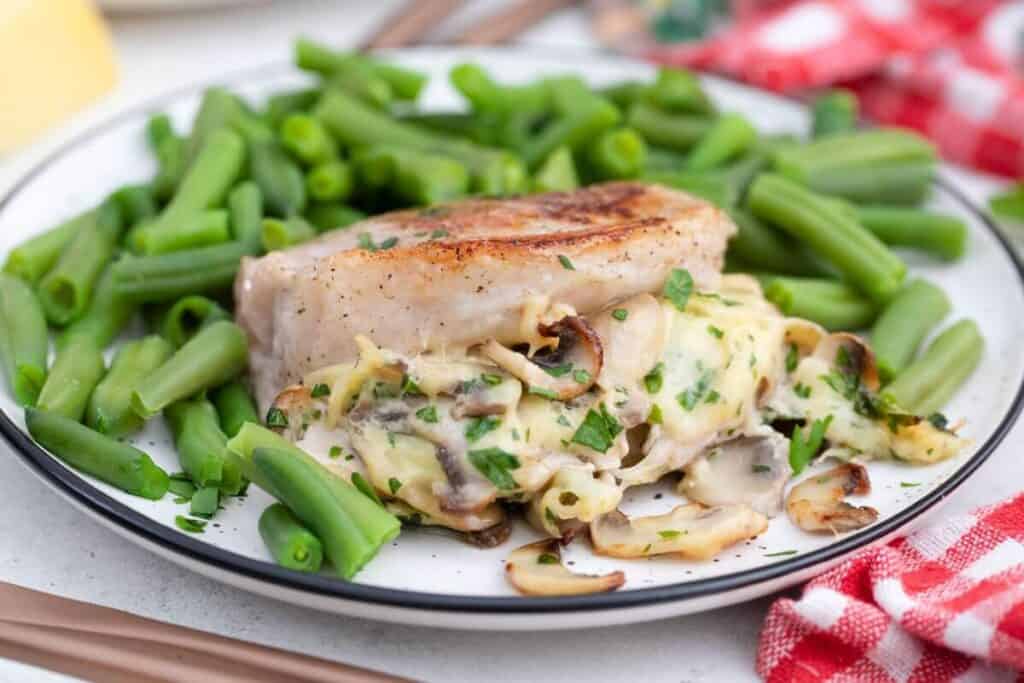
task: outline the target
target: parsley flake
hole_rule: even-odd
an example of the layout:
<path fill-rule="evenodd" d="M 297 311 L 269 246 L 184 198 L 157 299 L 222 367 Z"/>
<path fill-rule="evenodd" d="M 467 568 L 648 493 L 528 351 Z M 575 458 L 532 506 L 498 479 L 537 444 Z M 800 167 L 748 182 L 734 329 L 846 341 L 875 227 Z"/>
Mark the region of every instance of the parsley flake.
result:
<path fill-rule="evenodd" d="M 607 410 L 602 402 L 598 411 L 590 408 L 581 425 L 577 429 L 570 441 L 603 453 L 610 448 L 615 438 L 623 429 L 621 425 Z"/>
<path fill-rule="evenodd" d="M 713 370 L 704 370 L 700 377 L 694 385 L 677 395 L 676 400 L 684 410 L 691 411 L 704 399 L 708 392 L 714 376 Z"/>
<path fill-rule="evenodd" d="M 558 259 L 563 268 L 567 270 L 574 271 L 576 270 L 572 262 L 567 256 L 563 255 L 559 255 Z"/>
<path fill-rule="evenodd" d="M 498 488 L 502 490 L 511 490 L 517 488 L 517 484 L 509 472 L 519 468 L 520 464 L 519 460 L 515 455 L 496 447 L 474 450 L 468 451 L 468 457 L 473 466 L 479 471 Z"/>
<path fill-rule="evenodd" d="M 339 458 L 342 454 L 342 449 L 339 445 L 334 445 L 329 448 L 328 454 L 329 458 L 334 459 Z"/>
<path fill-rule="evenodd" d="M 544 371 L 550 376 L 558 378 L 567 374 L 573 370 L 573 365 L 570 363 L 565 363 L 555 366 L 543 367 Z"/>
<path fill-rule="evenodd" d="M 647 418 L 647 422 L 651 424 L 659 424 L 659 425 L 663 423 L 663 416 L 661 408 L 658 404 L 654 404 L 651 408 Z"/>
<path fill-rule="evenodd" d="M 188 533 L 203 533 L 207 522 L 202 520 L 192 519 L 178 514 L 175 518 L 175 523 L 178 528 Z"/>
<path fill-rule="evenodd" d="M 708 325 L 707 330 L 709 334 L 716 338 L 721 339 L 724 335 L 724 331 L 716 326 L 712 325 Z"/>
<path fill-rule="evenodd" d="M 799 361 L 798 350 L 795 344 L 790 344 L 785 359 L 785 366 L 787 373 L 792 373 L 796 368 Z"/>
<path fill-rule="evenodd" d="M 543 553 L 538 556 L 537 563 L 544 565 L 551 565 L 560 563 L 556 555 L 549 553 Z"/>
<path fill-rule="evenodd" d="M 794 549 L 792 550 L 787 550 L 770 553 L 765 554 L 764 557 L 778 557 L 796 555 L 798 551 Z"/>
<path fill-rule="evenodd" d="M 465 430 L 465 436 L 470 443 L 476 442 L 486 434 L 498 428 L 500 424 L 500 420 L 491 416 L 483 416 L 472 419 Z"/>
<path fill-rule="evenodd" d="M 535 395 L 551 400 L 556 400 L 558 397 L 556 393 L 552 390 L 535 386 L 530 386 L 527 391 L 528 394 Z"/>
<path fill-rule="evenodd" d="M 663 385 L 663 379 L 664 363 L 659 362 L 644 376 L 643 380 L 646 391 L 651 394 L 657 394 L 661 389 Z"/>
<path fill-rule="evenodd" d="M 667 540 L 671 540 L 677 538 L 684 533 L 678 530 L 661 530 L 663 531 L 658 531 L 658 535 L 663 539 Z"/>
<path fill-rule="evenodd" d="M 285 413 L 280 409 L 276 407 L 272 407 L 268 412 L 266 419 L 266 423 L 269 427 L 276 428 L 283 428 L 288 426 L 288 419 Z"/>
<path fill-rule="evenodd" d="M 481 380 L 486 384 L 490 386 L 495 386 L 499 385 L 504 381 L 501 375 L 489 373 L 482 373 L 481 376 Z"/>
<path fill-rule="evenodd" d="M 351 482 L 354 487 L 369 498 L 378 504 L 381 504 L 381 500 L 374 489 L 366 479 L 358 472 L 354 472 L 351 476 Z"/>
<path fill-rule="evenodd" d="M 625 321 L 628 316 L 628 312 L 626 309 L 618 308 L 613 310 L 611 314 L 613 318 L 619 321 Z"/>
<path fill-rule="evenodd" d="M 319 398 L 330 395 L 330 387 L 326 384 L 321 383 L 317 383 L 312 387 L 310 395 L 313 398 Z"/>
<path fill-rule="evenodd" d="M 816 419 L 811 426 L 809 433 L 805 441 L 803 434 L 803 428 L 799 427 L 794 428 L 791 438 L 789 453 L 789 460 L 794 476 L 803 471 L 812 458 L 816 455 L 824 440 L 825 434 L 833 418 L 830 413 L 824 420 Z"/>
<path fill-rule="evenodd" d="M 392 495 L 394 495 L 400 490 L 402 486 L 402 482 L 396 478 L 390 477 L 388 483 L 389 489 Z"/>
<path fill-rule="evenodd" d="M 582 384 L 587 384 L 591 382 L 592 378 L 591 374 L 587 371 L 582 369 L 578 369 L 573 371 L 573 378 L 577 383 Z"/>
<path fill-rule="evenodd" d="M 424 422 L 429 423 L 437 423 L 438 421 L 436 406 L 432 405 L 428 405 L 416 411 L 415 416 Z"/>
<path fill-rule="evenodd" d="M 665 283 L 663 290 L 663 295 L 670 300 L 679 311 L 683 311 L 693 290 L 693 280 L 691 275 L 687 269 L 672 269 L 672 271 Z"/>

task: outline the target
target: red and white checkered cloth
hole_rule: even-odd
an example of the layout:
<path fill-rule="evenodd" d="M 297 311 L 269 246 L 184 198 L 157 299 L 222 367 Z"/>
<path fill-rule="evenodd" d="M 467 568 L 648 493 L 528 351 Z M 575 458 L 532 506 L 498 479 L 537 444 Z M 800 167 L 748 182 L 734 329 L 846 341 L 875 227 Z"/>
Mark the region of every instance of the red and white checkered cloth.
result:
<path fill-rule="evenodd" d="M 768 683 L 918 683 L 1024 681 L 1024 635 L 1024 494 L 1011 500 L 961 517 L 954 517 L 885 546 L 864 551 L 807 584 L 800 600 L 779 599 L 771 608 L 761 635 L 756 668 Z"/>

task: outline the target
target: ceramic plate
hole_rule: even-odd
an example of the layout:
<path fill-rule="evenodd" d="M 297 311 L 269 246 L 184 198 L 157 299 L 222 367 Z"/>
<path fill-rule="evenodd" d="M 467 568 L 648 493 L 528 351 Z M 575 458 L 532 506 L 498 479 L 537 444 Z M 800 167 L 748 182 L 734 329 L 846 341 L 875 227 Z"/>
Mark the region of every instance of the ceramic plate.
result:
<path fill-rule="evenodd" d="M 982 366 L 948 408 L 948 415 L 965 418 L 972 445 L 957 459 L 918 469 L 894 463 L 871 463 L 872 493 L 863 501 L 882 512 L 877 524 L 839 537 L 801 533 L 785 518 L 776 520 L 760 538 L 727 550 L 712 562 L 700 563 L 671 559 L 618 561 L 590 556 L 585 543 L 572 544 L 567 553 L 578 571 L 623 569 L 628 584 L 616 593 L 566 598 L 522 598 L 503 581 L 503 561 L 508 550 L 532 539 L 532 532 L 522 523 L 508 544 L 492 550 L 478 550 L 440 533 L 405 532 L 350 583 L 324 575 L 299 574 L 272 565 L 257 533 L 257 518 L 270 499 L 254 486 L 246 499 L 231 499 L 203 535 L 189 535 L 176 529 L 173 518 L 184 510 L 169 497 L 159 503 L 132 497 L 70 470 L 35 445 L 25 433 L 21 412 L 6 394 L 0 395 L 0 429 L 26 464 L 67 499 L 130 540 L 197 571 L 247 589 L 311 607 L 376 619 L 448 627 L 508 629 L 548 629 L 602 625 L 660 618 L 735 603 L 805 580 L 860 548 L 890 538 L 929 512 L 979 467 L 1005 435 L 1021 408 L 1024 359 L 1018 348 L 1024 333 L 1024 286 L 1020 264 L 990 222 L 947 181 L 937 183 L 933 206 L 962 218 L 970 227 L 970 255 L 958 264 L 945 265 L 907 254 L 912 270 L 941 284 L 953 299 L 956 317 L 976 318 L 988 341 Z M 23 179 L 0 205 L 0 253 L 65 216 L 81 211 L 116 186 L 149 178 L 154 169 L 144 142 L 144 126 L 149 112 L 167 110 L 182 129 L 187 127 L 205 84 L 155 100 L 144 109 L 129 112 L 73 141 Z M 461 102 L 446 82 L 450 66 L 467 59 L 476 60 L 503 81 L 516 82 L 568 71 L 578 72 L 596 84 L 653 76 L 649 65 L 592 53 L 426 48 L 392 53 L 392 58 L 433 76 L 422 101 L 432 109 L 456 108 Z M 794 102 L 722 80 L 708 79 L 707 87 L 723 109 L 743 112 L 766 132 L 804 132 L 808 122 L 805 110 Z M 304 76 L 283 63 L 222 79 L 221 83 L 256 100 L 271 91 L 304 83 Z M 133 441 L 170 472 L 180 469 L 163 425 L 155 424 Z M 671 491 L 647 487 L 627 491 L 625 509 L 629 513 L 663 511 L 677 503 Z"/>

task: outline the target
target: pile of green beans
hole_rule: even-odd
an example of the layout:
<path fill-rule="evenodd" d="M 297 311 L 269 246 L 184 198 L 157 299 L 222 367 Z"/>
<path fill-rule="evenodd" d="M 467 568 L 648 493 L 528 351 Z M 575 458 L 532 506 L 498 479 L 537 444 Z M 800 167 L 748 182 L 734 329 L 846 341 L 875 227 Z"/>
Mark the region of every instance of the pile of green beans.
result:
<path fill-rule="evenodd" d="M 980 361 L 984 344 L 973 322 L 962 320 L 917 352 L 950 311 L 950 300 L 936 285 L 920 280 L 906 281 L 906 264 L 890 247 L 953 262 L 969 250 L 967 228 L 959 219 L 920 209 L 935 176 L 936 152 L 929 142 L 906 130 L 857 128 L 857 100 L 847 91 L 826 92 L 813 103 L 813 137 L 760 136 L 749 119 L 716 108 L 695 74 L 664 67 L 651 82 L 628 81 L 597 89 L 572 74 L 504 84 L 473 62 L 455 65 L 450 83 L 466 102 L 462 111 L 424 111 L 415 103 L 426 84 L 425 75 L 363 54 L 339 51 L 301 38 L 295 45 L 295 63 L 316 80 L 306 87 L 274 93 L 264 103 L 251 103 L 223 88 L 207 89 L 187 129 L 164 114 L 152 115 L 144 132 L 157 169 L 150 179 L 118 187 L 87 209 L 11 249 L 0 273 L 0 363 L 33 436 L 66 463 L 131 493 L 157 499 L 168 490 L 168 476 L 146 454 L 123 442 L 160 414 L 170 427 L 183 474 L 172 476 L 183 492 L 198 491 L 192 513 L 210 516 L 225 496 L 241 495 L 250 480 L 282 501 L 265 510 L 258 528 L 270 552 L 283 567 L 316 572 L 324 559 L 348 579 L 398 530 L 398 520 L 280 436 L 264 428 L 246 382 L 247 336 L 232 321 L 231 288 L 243 259 L 303 243 L 381 212 L 477 196 L 503 197 L 533 192 L 565 192 L 598 181 L 632 179 L 661 184 L 702 197 L 730 215 L 738 228 L 728 247 L 727 268 L 756 274 L 770 299 L 787 315 L 805 317 L 831 330 L 870 330 L 888 400 L 920 414 L 939 409 Z M 1007 215 L 1023 216 L 1020 190 L 992 204 Z M 50 332 L 55 333 L 56 353 L 48 365 Z"/>

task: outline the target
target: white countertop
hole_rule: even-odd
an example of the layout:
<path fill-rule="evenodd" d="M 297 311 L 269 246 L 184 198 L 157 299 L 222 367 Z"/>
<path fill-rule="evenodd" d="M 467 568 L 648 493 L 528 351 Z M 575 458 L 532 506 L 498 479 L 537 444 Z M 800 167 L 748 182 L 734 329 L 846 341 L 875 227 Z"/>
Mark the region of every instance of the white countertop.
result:
<path fill-rule="evenodd" d="M 760 627 L 771 599 L 764 599 L 708 613 L 655 623 L 554 634 L 458 632 L 396 626 L 317 613 L 252 595 L 188 572 L 137 547 L 80 514 L 41 483 L 0 445 L 0 580 L 108 606 L 183 625 L 429 681 L 615 680 L 737 682 L 755 680 L 753 660 Z M 395 7 L 393 0 L 378 0 L 372 3 L 323 0 L 281 0 L 238 9 L 157 16 L 126 16 L 113 19 L 113 30 L 122 65 L 120 89 L 71 123 L 15 157 L 0 160 L 0 197 L 26 169 L 67 137 L 124 108 L 159 93 L 248 66 L 287 59 L 293 37 L 302 33 L 342 45 L 355 40 Z M 946 503 L 944 515 L 997 501 L 1019 491 L 1024 477 L 1024 462 L 1017 449 L 1024 445 L 1024 427 L 1017 427 L 990 461 Z M 530 44 L 590 45 L 581 13 L 563 12 L 524 36 Z M 28 683 L 69 679 L 0 659 L 0 680 Z M 957 173 L 974 199 L 980 202 L 996 185 L 974 174 Z M 473 3 L 469 13 L 479 13 L 496 4 L 490 0 Z"/>

